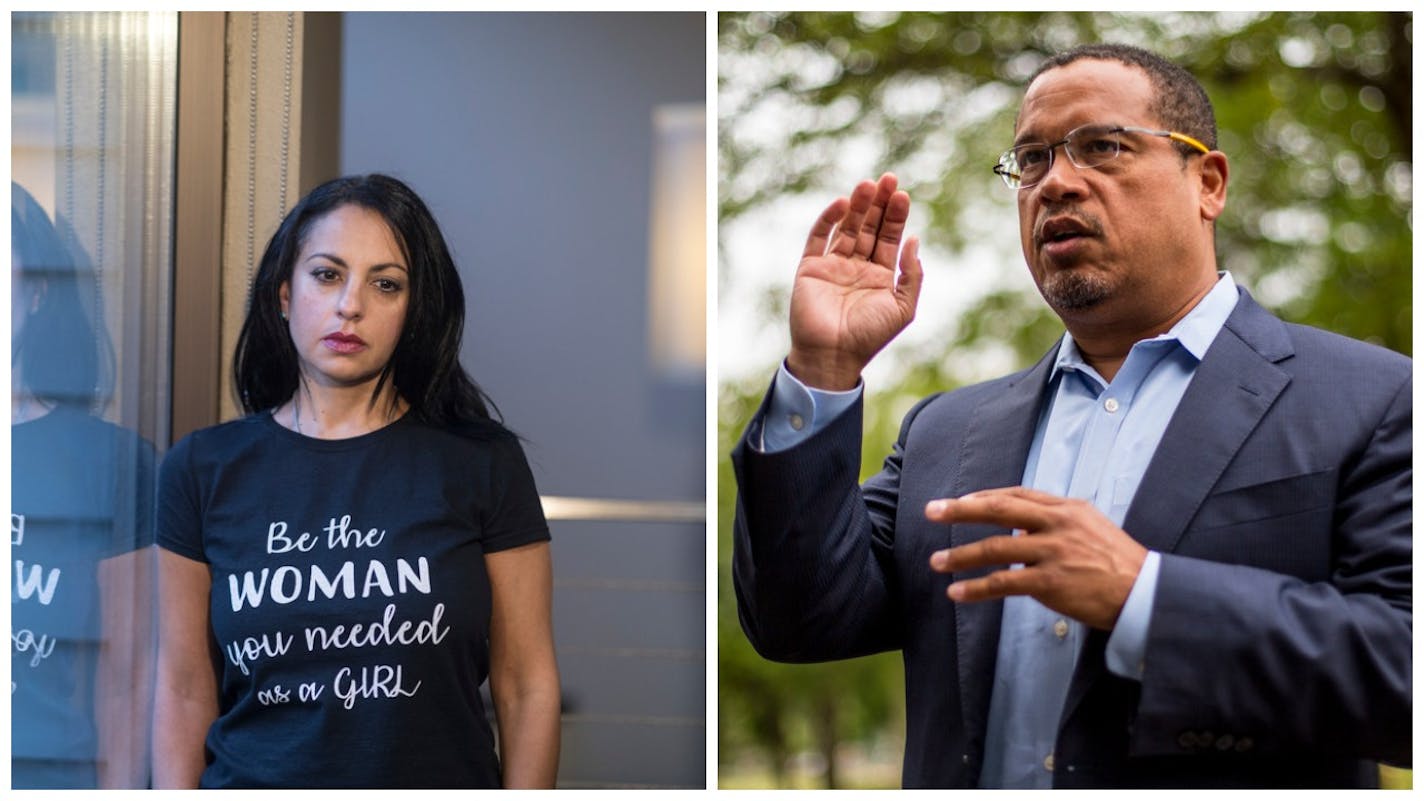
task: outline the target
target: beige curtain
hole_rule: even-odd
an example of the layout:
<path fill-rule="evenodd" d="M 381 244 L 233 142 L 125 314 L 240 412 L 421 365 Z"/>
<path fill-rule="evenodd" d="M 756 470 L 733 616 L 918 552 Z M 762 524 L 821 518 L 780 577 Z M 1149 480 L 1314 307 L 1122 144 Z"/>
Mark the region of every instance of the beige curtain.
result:
<path fill-rule="evenodd" d="M 88 257 L 95 275 L 94 324 L 111 339 L 115 362 L 113 394 L 104 412 L 105 418 L 159 442 L 167 435 L 167 310 L 169 306 L 177 48 L 176 13 L 116 12 L 45 15 L 40 21 L 52 24 L 55 56 L 53 208 L 80 250 Z"/>
<path fill-rule="evenodd" d="M 227 144 L 224 192 L 221 377 L 221 419 L 239 416 L 231 386 L 231 360 L 247 305 L 250 286 L 264 247 L 285 214 L 299 198 L 302 85 L 302 57 L 305 15 L 298 12 L 246 12 L 227 15 Z"/>

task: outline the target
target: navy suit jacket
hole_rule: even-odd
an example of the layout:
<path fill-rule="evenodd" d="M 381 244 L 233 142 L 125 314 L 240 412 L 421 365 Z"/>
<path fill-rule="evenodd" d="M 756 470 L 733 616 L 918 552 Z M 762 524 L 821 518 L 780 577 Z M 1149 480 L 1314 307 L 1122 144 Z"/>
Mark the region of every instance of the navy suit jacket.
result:
<path fill-rule="evenodd" d="M 1091 630 L 1071 680 L 1055 751 L 1055 786 L 1369 786 L 1377 781 L 1374 758 L 1408 766 L 1411 752 L 1412 540 L 1412 361 L 1400 355 L 1326 332 L 1277 320 L 1242 291 L 1239 303 L 1203 358 L 1143 477 L 1122 528 L 1162 558 L 1141 682 L 1121 679 L 1104 667 L 1106 632 Z M 906 673 L 907 727 L 903 777 L 905 786 L 975 787 L 979 779 L 1003 602 L 954 604 L 944 594 L 950 579 L 927 568 L 932 551 L 1007 532 L 988 525 L 931 525 L 922 514 L 927 500 L 1020 483 L 1052 368 L 1052 353 L 1027 371 L 925 399 L 908 414 L 881 472 L 857 487 L 862 423 L 859 404 L 801 445 L 768 455 L 741 442 L 732 454 L 739 488 L 734 545 L 734 580 L 743 629 L 763 657 L 803 663 L 901 649 Z"/>

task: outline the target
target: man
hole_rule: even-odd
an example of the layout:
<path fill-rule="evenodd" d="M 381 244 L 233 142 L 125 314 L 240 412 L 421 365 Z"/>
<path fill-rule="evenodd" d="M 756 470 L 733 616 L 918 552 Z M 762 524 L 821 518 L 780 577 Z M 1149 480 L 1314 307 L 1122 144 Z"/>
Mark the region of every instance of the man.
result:
<path fill-rule="evenodd" d="M 909 413 L 883 470 L 859 488 L 860 371 L 913 317 L 922 275 L 913 236 L 901 243 L 911 203 L 889 174 L 832 203 L 814 224 L 796 277 L 790 307 L 792 347 L 766 401 L 733 454 L 738 483 L 734 576 L 743 628 L 761 654 L 782 661 L 817 661 L 900 648 L 905 656 L 907 707 L 905 786 L 1012 787 L 1133 786 L 1368 786 L 1377 780 L 1373 759 L 1409 764 L 1412 714 L 1411 362 L 1396 353 L 1275 319 L 1216 268 L 1213 226 L 1225 203 L 1229 172 L 1206 93 L 1185 70 L 1137 48 L 1097 44 L 1054 57 L 1030 80 L 1015 127 L 1015 143 L 996 169 L 1017 192 L 1023 252 L 1034 281 L 1068 330 L 1061 343 L 1027 371 L 924 400 Z"/>

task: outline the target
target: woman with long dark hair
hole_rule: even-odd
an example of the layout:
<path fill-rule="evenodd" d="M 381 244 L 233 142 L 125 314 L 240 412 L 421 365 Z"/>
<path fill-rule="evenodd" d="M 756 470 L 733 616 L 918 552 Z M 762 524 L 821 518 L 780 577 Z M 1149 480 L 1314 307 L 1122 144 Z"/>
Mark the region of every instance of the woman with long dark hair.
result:
<path fill-rule="evenodd" d="M 172 448 L 160 471 L 160 640 L 154 742 L 156 787 L 548 787 L 553 785 L 559 742 L 559 689 L 550 626 L 551 571 L 546 523 L 519 440 L 491 415 L 492 405 L 458 362 L 465 303 L 458 274 L 432 213 L 408 186 L 385 175 L 339 178 L 315 189 L 289 212 L 263 254 L 234 359 L 235 387 L 247 417 L 190 434 Z M 488 676 L 499 736 L 499 756 L 478 687 Z"/>

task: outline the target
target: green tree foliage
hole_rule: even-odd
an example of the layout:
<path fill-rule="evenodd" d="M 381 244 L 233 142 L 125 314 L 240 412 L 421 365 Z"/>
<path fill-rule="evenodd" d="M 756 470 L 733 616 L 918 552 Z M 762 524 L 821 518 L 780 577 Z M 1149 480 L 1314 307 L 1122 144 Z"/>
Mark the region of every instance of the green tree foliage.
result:
<path fill-rule="evenodd" d="M 806 193 L 827 199 L 848 189 L 825 181 L 849 149 L 873 147 L 883 168 L 895 170 L 915 201 L 916 231 L 942 252 L 957 253 L 996 239 L 1005 264 L 1022 268 L 1015 229 L 985 231 L 980 219 L 1011 219 L 1013 199 L 988 170 L 1012 137 L 1013 119 L 1026 79 L 1046 56 L 1083 42 L 1112 41 L 1141 45 L 1175 60 L 1201 79 L 1216 107 L 1221 143 L 1232 167 L 1228 206 L 1216 229 L 1219 263 L 1281 316 L 1412 353 L 1412 15 L 1408 13 L 910 13 L 754 13 L 719 16 L 719 219 L 723 224 L 754 215 L 777 197 Z M 778 666 L 756 656 L 740 631 L 730 584 L 730 529 L 736 493 L 726 458 L 719 470 L 719 745 L 724 767 L 758 753 L 774 783 L 784 784 L 786 757 L 799 751 L 820 752 L 837 784 L 836 743 L 867 743 L 900 736 L 904 708 L 898 654 L 821 666 Z M 905 411 L 919 397 L 978 379 L 964 355 L 1008 349 L 1021 366 L 1041 356 L 1063 329 L 1031 288 L 989 291 L 930 346 L 902 355 L 895 382 L 867 398 L 864 471 L 877 470 Z M 775 365 L 759 377 L 724 381 L 720 389 L 719 451 L 725 457 L 758 404 Z M 785 320 L 785 288 L 763 303 L 765 316 Z"/>

